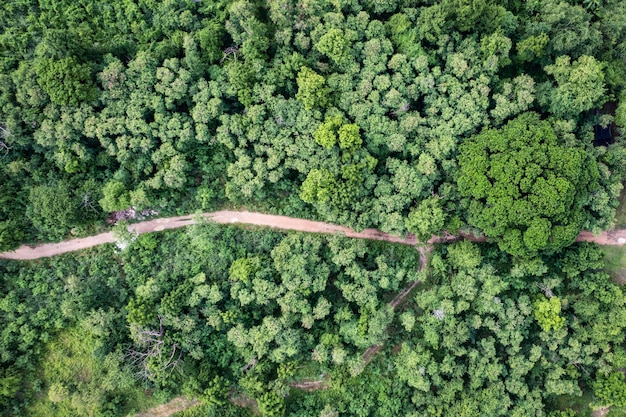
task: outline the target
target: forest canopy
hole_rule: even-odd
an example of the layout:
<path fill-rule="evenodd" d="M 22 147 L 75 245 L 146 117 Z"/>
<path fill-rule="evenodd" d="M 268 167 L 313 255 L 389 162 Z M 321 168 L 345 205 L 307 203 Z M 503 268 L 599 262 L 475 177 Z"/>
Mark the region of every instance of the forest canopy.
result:
<path fill-rule="evenodd" d="M 26 241 L 57 240 L 69 233 L 86 234 L 102 225 L 108 213 L 133 207 L 168 214 L 238 205 L 344 224 L 359 229 L 371 227 L 395 234 L 416 233 L 422 237 L 466 227 L 487 235 L 511 253 L 525 256 L 566 246 L 580 229 L 598 231 L 611 227 L 624 171 L 624 151 L 621 141 L 626 49 L 626 5 L 616 0 L 598 2 L 551 0 L 533 2 L 452 0 L 440 2 L 384 1 L 166 1 L 128 0 L 107 4 L 90 1 L 12 1 L 0 19 L 0 168 L 2 195 L 13 196 L 0 210 L 0 248 L 7 249 Z M 538 199 L 547 204 L 553 191 L 561 194 L 553 207 L 519 221 L 500 210 L 497 227 L 479 219 L 506 203 L 502 200 L 481 214 L 468 189 L 459 186 L 469 179 L 458 155 L 469 150 L 467 143 L 512 130 L 522 119 L 528 130 L 549 135 L 539 143 L 558 143 L 562 157 L 590 172 L 574 180 L 575 172 L 546 174 L 555 161 L 537 164 L 542 173 L 526 175 L 545 179 L 536 184 Z M 594 130 L 599 125 L 610 128 L 612 140 L 594 147 Z M 518 154 L 535 154 L 533 141 L 519 144 Z"/>
<path fill-rule="evenodd" d="M 203 223 L 184 231 L 142 235 L 121 252 L 111 245 L 28 264 L 0 261 L 3 293 L 0 299 L 3 380 L 0 402 L 6 415 L 127 415 L 146 403 L 145 389 L 150 388 L 158 399 L 181 393 L 201 399 L 206 415 L 245 415 L 226 404 L 240 397 L 255 403 L 264 415 L 318 416 L 325 410 L 352 416 L 435 415 L 454 417 L 465 409 L 469 416 L 544 416 L 553 411 L 568 411 L 562 399 L 591 398 L 594 406 L 621 405 L 626 384 L 616 371 L 626 365 L 624 342 L 626 304 L 623 292 L 603 270 L 603 252 L 593 244 L 575 244 L 556 255 L 518 259 L 493 246 L 462 241 L 435 248 L 427 270 L 420 269 L 420 254 L 413 247 L 329 236 L 249 230 Z M 390 300 L 410 284 L 417 288 L 400 307 L 392 308 Z M 307 393 L 296 388 L 307 381 L 320 383 L 323 389 Z M 363 354 L 376 345 L 381 352 L 370 357 Z"/>
<path fill-rule="evenodd" d="M 15 0 L 4 2 L 0 16 L 0 253 L 27 244 L 85 236 L 114 229 L 125 243 L 29 263 L 0 260 L 0 412 L 4 415 L 125 416 L 184 393 L 203 404 L 183 412 L 188 416 L 233 416 L 259 412 L 266 416 L 570 416 L 610 405 L 616 413 L 626 407 L 623 292 L 603 270 L 602 251 L 596 246 L 574 243 L 581 230 L 597 233 L 614 227 L 626 169 L 626 2 L 619 0 L 117 0 Z M 397 236 L 414 235 L 423 243 L 438 234 L 448 243 L 417 248 L 328 236 L 241 229 L 203 224 L 175 233 L 131 235 L 120 221 L 216 210 L 235 207 L 329 222 L 360 230 L 371 228 Z M 479 246 L 461 238 L 472 235 L 485 239 Z"/>

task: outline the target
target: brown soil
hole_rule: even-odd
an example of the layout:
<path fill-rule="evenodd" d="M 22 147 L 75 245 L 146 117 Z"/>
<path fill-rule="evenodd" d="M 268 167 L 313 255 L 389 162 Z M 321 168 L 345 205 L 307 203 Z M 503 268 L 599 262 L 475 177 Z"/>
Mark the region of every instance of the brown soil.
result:
<path fill-rule="evenodd" d="M 381 232 L 375 229 L 367 229 L 361 232 L 357 232 L 347 227 L 327 223 L 276 215 L 270 215 L 254 212 L 221 211 L 210 213 L 202 213 L 202 217 L 220 224 L 246 224 L 269 227 L 284 230 L 343 235 L 347 237 L 377 240 L 413 245 L 418 243 L 417 239 L 410 235 L 405 238 L 398 237 Z M 111 243 L 115 241 L 112 231 L 84 238 L 79 238 L 56 243 L 52 243 L 33 246 L 29 245 L 23 245 L 16 250 L 0 253 L 0 258 L 19 260 L 30 260 L 58 255 L 107 243 Z M 193 217 L 189 215 L 150 220 L 130 225 L 129 230 L 140 234 L 184 227 L 196 223 Z M 428 243 L 447 241 L 451 238 L 433 237 Z M 623 234 L 626 238 L 626 230 Z"/>
<path fill-rule="evenodd" d="M 381 240 L 412 245 L 417 244 L 417 239 L 413 237 L 402 238 L 384 233 L 374 229 L 368 229 L 361 232 L 356 232 L 349 228 L 332 224 L 282 216 L 257 213 L 252 212 L 221 211 L 212 213 L 203 213 L 202 217 L 220 224 L 236 223 L 263 226 L 285 230 L 330 234 L 340 234 L 348 237 Z M 23 245 L 15 251 L 0 253 L 0 258 L 19 260 L 31 260 L 45 257 L 49 257 L 65 253 L 88 248 L 102 244 L 115 242 L 112 231 L 93 236 L 54 243 L 31 246 Z M 192 216 L 177 216 L 179 217 L 162 218 L 146 221 L 130 225 L 129 230 L 140 234 L 184 227 L 197 223 Z"/>
<path fill-rule="evenodd" d="M 330 387 L 328 377 L 323 379 L 315 380 L 305 380 L 297 382 L 290 383 L 289 386 L 295 388 L 301 389 L 308 392 L 322 389 L 326 389 Z"/>
<path fill-rule="evenodd" d="M 167 417 L 173 414 L 184 410 L 200 404 L 200 402 L 196 399 L 191 400 L 184 397 L 177 397 L 166 403 L 140 413 L 136 413 L 134 417 Z"/>
<path fill-rule="evenodd" d="M 600 245 L 623 246 L 626 242 L 626 229 L 620 229 L 616 230 L 612 230 L 603 232 L 595 237 L 592 232 L 586 231 L 582 231 L 575 241 L 580 242 L 594 242 Z"/>
<path fill-rule="evenodd" d="M 366 365 L 370 363 L 373 359 L 382 349 L 384 345 L 372 345 L 367 349 L 366 349 L 362 355 L 361 359 L 362 359 L 364 365 Z"/>
<path fill-rule="evenodd" d="M 255 415 L 260 415 L 258 408 L 258 403 L 253 399 L 242 393 L 234 394 L 236 393 L 232 393 L 229 397 L 230 402 L 243 408 L 247 408 Z"/>

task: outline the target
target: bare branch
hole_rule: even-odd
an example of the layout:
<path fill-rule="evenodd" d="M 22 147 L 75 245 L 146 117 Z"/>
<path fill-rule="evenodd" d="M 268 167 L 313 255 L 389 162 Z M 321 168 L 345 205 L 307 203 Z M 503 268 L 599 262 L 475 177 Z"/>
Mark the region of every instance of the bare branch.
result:
<path fill-rule="evenodd" d="M 547 298 L 551 299 L 554 295 L 552 291 L 546 284 L 540 283 L 536 283 L 536 284 L 544 293 Z"/>
<path fill-rule="evenodd" d="M 126 349 L 125 358 L 131 367 L 136 368 L 135 378 L 146 381 L 153 380 L 158 374 L 162 376 L 167 372 L 166 379 L 171 374 L 181 361 L 182 355 L 182 351 L 176 342 L 169 348 L 168 341 L 165 336 L 165 331 L 163 323 L 163 318 L 159 316 L 159 330 L 142 328 L 138 326 L 131 326 L 131 333 L 136 345 Z"/>
<path fill-rule="evenodd" d="M 579 370 L 583 371 L 588 377 L 590 374 L 586 368 L 585 367 L 583 362 L 578 360 L 574 360 L 576 361 L 571 361 L 567 364 L 576 366 Z"/>
<path fill-rule="evenodd" d="M 12 147 L 7 145 L 2 139 L 11 136 L 11 133 L 7 129 L 3 127 L 1 123 L 0 124 L 0 153 L 2 153 L 2 157 L 3 157 L 7 156 Z"/>
<path fill-rule="evenodd" d="M 85 193 L 83 196 L 83 208 L 86 212 L 90 209 L 94 211 L 95 213 L 99 213 L 95 206 L 93 200 L 92 202 L 90 194 Z"/>
<path fill-rule="evenodd" d="M 252 357 L 245 366 L 241 368 L 241 370 L 242 372 L 247 370 L 251 368 L 252 370 L 256 367 L 257 363 L 257 361 L 256 357 Z"/>
<path fill-rule="evenodd" d="M 230 55 L 232 54 L 234 57 L 235 63 L 237 60 L 237 53 L 239 52 L 238 47 L 232 46 L 227 48 L 223 51 L 224 55 L 220 62 L 221 65 L 225 59 Z"/>

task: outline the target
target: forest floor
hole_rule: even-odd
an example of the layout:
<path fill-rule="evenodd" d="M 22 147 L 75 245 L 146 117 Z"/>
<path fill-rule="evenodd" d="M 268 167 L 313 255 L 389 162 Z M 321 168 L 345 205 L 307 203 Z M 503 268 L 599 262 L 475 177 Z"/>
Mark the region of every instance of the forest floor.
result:
<path fill-rule="evenodd" d="M 347 227 L 321 222 L 283 216 L 244 211 L 219 211 L 211 213 L 202 213 L 200 217 L 221 224 L 245 224 L 269 227 L 284 230 L 329 234 L 339 234 L 351 238 L 370 239 L 410 245 L 417 245 L 418 241 L 412 234 L 404 238 L 388 234 L 375 229 L 366 229 L 361 232 L 357 232 Z M 34 246 L 28 245 L 23 245 L 16 250 L 0 253 L 0 258 L 18 260 L 31 260 L 58 255 L 107 243 L 115 243 L 115 238 L 112 231 L 101 234 L 54 243 L 43 244 Z M 195 216 L 189 215 L 149 220 L 129 225 L 128 229 L 139 234 L 155 232 L 183 227 L 197 223 Z M 626 229 L 622 229 L 604 232 L 596 237 L 590 232 L 582 231 L 576 241 L 594 242 L 602 245 L 620 246 L 626 244 Z M 433 236 L 428 243 L 440 243 L 454 240 L 458 238 L 451 235 L 444 237 Z M 463 238 L 478 242 L 484 242 L 485 238 L 475 237 L 471 235 L 462 235 Z"/>
<path fill-rule="evenodd" d="M 605 264 L 605 271 L 609 273 L 613 277 L 614 281 L 620 285 L 624 285 L 626 282 L 626 246 L 603 246 L 602 249 L 605 254 L 604 262 Z"/>

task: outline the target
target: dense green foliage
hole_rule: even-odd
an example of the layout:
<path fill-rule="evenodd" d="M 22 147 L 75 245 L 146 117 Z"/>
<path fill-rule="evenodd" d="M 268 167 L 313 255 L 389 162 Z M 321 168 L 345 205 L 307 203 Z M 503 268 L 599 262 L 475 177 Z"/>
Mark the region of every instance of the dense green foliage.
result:
<path fill-rule="evenodd" d="M 234 383 L 268 409 L 282 408 L 282 396 L 268 390 L 263 380 L 293 373 L 280 366 L 314 360 L 324 367 L 344 366 L 359 367 L 362 350 L 387 339 L 386 328 L 394 316 L 386 300 L 410 281 L 418 279 L 419 254 L 410 247 L 311 235 L 248 232 L 206 224 L 178 234 L 142 235 L 114 258 L 111 246 L 75 256 L 64 256 L 22 267 L 12 262 L 1 263 L 2 285 L 2 367 L 17 376 L 2 398 L 4 406 L 28 405 L 31 401 L 22 389 L 33 383 L 38 358 L 43 360 L 43 393 L 53 405 L 38 400 L 29 411 L 38 415 L 85 415 L 100 415 L 108 409 L 118 413 L 133 405 L 132 375 L 158 388 L 183 391 L 201 397 L 210 404 L 221 405 Z"/>
<path fill-rule="evenodd" d="M 403 343 L 402 350 L 396 360 L 398 376 L 416 389 L 411 401 L 431 415 L 450 415 L 516 416 L 543 415 L 549 402 L 559 395 L 580 396 L 585 385 L 593 382 L 593 375 L 606 376 L 614 366 L 620 367 L 625 358 L 622 346 L 624 339 L 623 319 L 626 314 L 625 298 L 621 290 L 610 281 L 609 275 L 596 271 L 601 265 L 601 252 L 592 246 L 581 245 L 565 251 L 558 260 L 546 259 L 511 264 L 510 259 L 492 250 L 474 253 L 474 259 L 464 256 L 462 262 L 455 261 L 454 251 L 468 252 L 468 247 L 448 247 L 447 259 L 438 253 L 432 259 L 434 287 L 416 296 L 417 320 L 411 333 L 413 337 Z M 533 279 L 537 285 L 528 287 L 523 281 Z"/>
<path fill-rule="evenodd" d="M 62 257 L 24 267 L 18 263 L 0 262 L 2 296 L 0 303 L 2 354 L 0 361 L 3 371 L 15 377 L 4 381 L 10 386 L 3 388 L 0 398 L 0 405 L 6 415 L 20 415 L 19 407 L 28 405 L 33 394 L 41 391 L 40 377 L 50 382 L 50 399 L 55 405 L 34 405 L 41 412 L 36 415 L 87 415 L 95 410 L 105 410 L 114 405 L 114 409 L 123 410 L 133 406 L 129 403 L 133 381 L 131 373 L 125 373 L 120 352 L 116 352 L 116 346 L 125 339 L 118 331 L 124 328 L 124 318 L 121 309 L 127 296 L 128 287 L 119 272 L 119 265 L 110 255 L 109 249 L 85 252 L 75 257 Z M 60 410 L 69 410 L 64 414 Z"/>
<path fill-rule="evenodd" d="M 488 1 L 448 0 L 440 2 L 323 0 L 305 2 L 241 0 L 155 2 L 147 0 L 127 0 L 104 4 L 92 0 L 19 2 L 8 4 L 0 20 L 0 171 L 2 192 L 16 197 L 0 208 L 0 248 L 9 248 L 25 240 L 56 240 L 70 232 L 84 234 L 101 224 L 109 211 L 152 208 L 163 214 L 215 208 L 226 204 L 255 206 L 266 210 L 342 223 L 357 228 L 373 227 L 396 234 L 415 233 L 422 237 L 465 226 L 477 227 L 512 253 L 525 256 L 566 246 L 581 228 L 598 231 L 611 225 L 626 161 L 620 140 L 608 146 L 592 147 L 594 124 L 623 126 L 626 43 L 626 7 L 622 1 Z M 537 140 L 516 144 L 518 154 L 536 155 L 539 144 L 558 144 L 560 156 L 581 165 L 550 176 L 552 159 L 525 176 L 547 182 L 539 200 L 545 203 L 556 189 L 559 202 L 526 219 L 501 219 L 508 214 L 499 209 L 497 227 L 480 220 L 478 205 L 461 204 L 471 192 L 456 184 L 466 176 L 456 160 L 465 141 L 495 140 L 496 132 L 512 132 L 521 120 Z M 582 169 L 590 171 L 576 182 L 570 177 Z M 549 182 L 568 180 L 567 191 Z M 488 212 L 507 202 L 500 198 Z M 609 103 L 599 114 L 593 110 Z M 508 191 L 507 197 L 523 202 Z"/>
<path fill-rule="evenodd" d="M 577 415 L 573 410 L 561 409 L 562 398 L 575 399 L 592 388 L 596 395 L 595 406 L 623 405 L 624 382 L 622 373 L 611 370 L 623 366 L 626 356 L 623 348 L 626 299 L 620 288 L 610 282 L 608 275 L 597 270 L 602 266 L 602 255 L 598 248 L 590 245 L 581 245 L 570 248 L 559 258 L 546 258 L 516 263 L 492 246 L 479 249 L 472 244 L 462 243 L 440 249 L 431 260 L 431 276 L 426 286 L 398 318 L 395 338 L 399 343 L 357 377 L 352 378 L 338 370 L 332 373 L 330 390 L 295 397 L 288 404 L 290 416 L 339 415 L 362 416 L 532 416 Z M 535 305 L 556 299 L 548 304 L 559 304 L 561 317 L 557 326 L 545 327 Z M 527 279 L 533 279 L 537 285 L 526 286 Z"/>
<path fill-rule="evenodd" d="M 419 272 L 419 254 L 414 248 L 312 235 L 249 231 L 204 224 L 179 233 L 133 236 L 121 221 L 114 231 L 124 250 L 112 246 L 26 264 L 0 260 L 0 405 L 3 415 L 122 416 L 184 392 L 203 401 L 184 415 L 247 415 L 229 402 L 248 405 L 267 416 L 570 416 L 574 411 L 560 405 L 593 394 L 592 406 L 625 407 L 624 295 L 602 270 L 601 253 L 595 246 L 572 244 L 581 230 L 601 231 L 612 227 L 626 168 L 622 135 L 626 122 L 626 2 L 618 0 L 309 0 L 71 0 L 11 0 L 2 6 L 0 31 L 0 252 L 25 242 L 54 241 L 103 229 L 110 212 L 180 214 L 235 205 L 338 223 L 358 229 L 372 227 L 397 235 L 414 234 L 423 242 L 433 234 L 472 232 L 486 236 L 486 246 L 460 242 L 435 248 L 428 274 Z M 425 281 L 407 304 L 394 311 L 387 302 L 417 278 Z M 298 381 L 324 377 L 329 389 L 305 395 L 289 386 Z M 369 346 L 384 344 L 383 353 L 368 367 L 361 356 Z M 608 127 L 613 137 L 608 143 L 593 143 L 596 126 Z"/>
<path fill-rule="evenodd" d="M 250 411 L 244 408 L 239 407 L 230 403 L 226 403 L 222 405 L 216 407 L 209 405 L 201 405 L 190 408 L 172 415 L 172 417 L 252 417 L 254 414 Z"/>
<path fill-rule="evenodd" d="M 553 129 L 548 122 L 540 121 L 536 114 L 527 113 L 511 121 L 501 130 L 486 130 L 465 142 L 460 149 L 458 187 L 468 211 L 468 221 L 490 237 L 498 237 L 501 249 L 519 256 L 531 256 L 542 250 L 556 251 L 572 243 L 583 226 L 589 223 L 588 196 L 598 189 L 598 170 L 596 164 L 588 158 L 583 149 L 559 145 Z"/>

